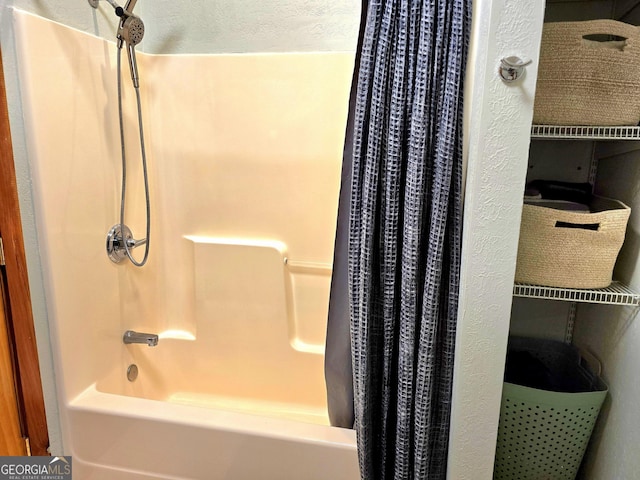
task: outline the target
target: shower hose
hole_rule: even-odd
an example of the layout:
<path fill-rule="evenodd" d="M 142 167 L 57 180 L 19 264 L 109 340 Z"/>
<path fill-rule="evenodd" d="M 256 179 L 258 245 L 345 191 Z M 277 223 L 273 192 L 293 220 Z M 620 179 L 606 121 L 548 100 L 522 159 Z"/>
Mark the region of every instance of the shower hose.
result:
<path fill-rule="evenodd" d="M 137 267 L 141 267 L 145 265 L 148 259 L 150 240 L 150 200 L 145 146 L 144 140 L 142 114 L 139 87 L 134 85 L 137 102 L 137 110 L 141 152 L 144 182 L 146 209 L 146 224 L 145 247 L 143 259 L 139 262 L 134 259 L 131 253 L 127 239 L 122 239 L 126 254 L 131 263 Z M 117 48 L 117 91 L 118 101 L 119 123 L 121 147 L 122 169 L 121 199 L 120 210 L 120 220 L 121 232 L 124 228 L 126 191 L 127 167 L 125 149 L 124 126 L 122 100 L 122 91 L 121 58 L 122 48 Z"/>

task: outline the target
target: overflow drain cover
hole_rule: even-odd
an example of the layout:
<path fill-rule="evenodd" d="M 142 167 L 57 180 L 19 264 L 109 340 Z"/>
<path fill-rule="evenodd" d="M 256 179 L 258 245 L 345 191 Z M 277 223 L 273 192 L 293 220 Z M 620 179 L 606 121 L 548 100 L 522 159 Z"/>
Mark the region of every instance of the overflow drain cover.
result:
<path fill-rule="evenodd" d="M 138 375 L 138 369 L 137 365 L 133 364 L 130 364 L 127 370 L 127 379 L 132 382 L 136 380 Z"/>

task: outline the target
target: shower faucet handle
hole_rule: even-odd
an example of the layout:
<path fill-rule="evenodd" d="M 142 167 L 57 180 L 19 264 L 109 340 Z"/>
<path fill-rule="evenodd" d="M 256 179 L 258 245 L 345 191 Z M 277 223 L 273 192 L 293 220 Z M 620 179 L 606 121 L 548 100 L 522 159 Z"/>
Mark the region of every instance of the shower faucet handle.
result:
<path fill-rule="evenodd" d="M 115 263 L 120 263 L 128 257 L 127 250 L 131 250 L 147 243 L 147 238 L 140 239 L 136 240 L 128 226 L 119 224 L 115 224 L 108 232 L 106 240 L 106 248 L 108 257 Z"/>
<path fill-rule="evenodd" d="M 138 247 L 147 243 L 147 239 L 146 238 L 135 240 L 134 238 L 130 237 L 131 238 L 127 238 L 126 243 L 127 241 L 127 247 L 130 249 Z"/>

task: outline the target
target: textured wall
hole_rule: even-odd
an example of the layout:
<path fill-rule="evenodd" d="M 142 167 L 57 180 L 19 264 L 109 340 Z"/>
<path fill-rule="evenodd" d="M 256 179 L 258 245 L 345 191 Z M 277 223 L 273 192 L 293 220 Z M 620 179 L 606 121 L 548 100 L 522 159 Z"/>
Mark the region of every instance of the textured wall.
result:
<path fill-rule="evenodd" d="M 466 124 L 473 127 L 468 130 L 468 164 L 462 260 L 460 302 L 448 476 L 452 480 L 488 480 L 492 478 L 506 348 L 520 219 L 522 196 L 526 171 L 537 62 L 544 7 L 544 0 L 526 3 L 516 0 L 474 1 L 474 27 L 470 65 L 467 79 Z M 507 86 L 496 76 L 500 58 L 511 55 L 525 56 L 534 60 L 522 82 Z"/>

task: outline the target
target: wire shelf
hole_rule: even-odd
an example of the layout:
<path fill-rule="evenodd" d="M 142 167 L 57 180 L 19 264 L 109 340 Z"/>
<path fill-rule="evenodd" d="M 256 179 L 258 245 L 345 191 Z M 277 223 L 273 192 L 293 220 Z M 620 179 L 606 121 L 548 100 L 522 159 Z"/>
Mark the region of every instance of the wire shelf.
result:
<path fill-rule="evenodd" d="M 572 139 L 595 140 L 640 140 L 640 127 L 636 126 L 567 126 L 545 125 L 532 125 L 531 134 L 532 138 L 550 139 Z"/>
<path fill-rule="evenodd" d="M 631 290 L 626 286 L 618 282 L 613 282 L 610 286 L 602 289 L 578 289 L 551 287 L 516 283 L 514 286 L 513 295 L 518 297 L 544 299 L 586 303 L 636 306 L 640 305 L 640 294 Z"/>

